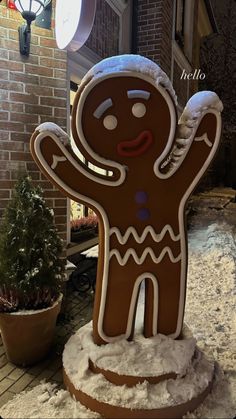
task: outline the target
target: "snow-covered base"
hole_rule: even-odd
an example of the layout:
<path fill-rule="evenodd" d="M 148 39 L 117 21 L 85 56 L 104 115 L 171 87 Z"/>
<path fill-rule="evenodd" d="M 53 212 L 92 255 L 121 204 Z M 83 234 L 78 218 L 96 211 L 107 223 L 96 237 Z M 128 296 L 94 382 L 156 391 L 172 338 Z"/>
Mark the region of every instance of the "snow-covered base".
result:
<path fill-rule="evenodd" d="M 131 409 L 157 409 L 182 404 L 198 396 L 204 391 L 212 380 L 214 369 L 214 364 L 206 359 L 198 350 L 193 357 L 196 348 L 194 339 L 185 339 L 181 341 L 175 341 L 163 335 L 159 335 L 148 340 L 138 334 L 131 343 L 124 340 L 102 346 L 94 345 L 92 338 L 92 323 L 83 327 L 67 342 L 63 355 L 63 365 L 67 376 L 75 388 L 79 390 L 100 402 L 107 403 L 113 406 L 123 407 Z M 146 381 L 133 387 L 117 386 L 106 380 L 102 374 L 93 374 L 89 368 L 89 358 L 99 367 L 113 370 L 120 375 L 151 376 L 165 374 L 169 372 L 174 372 L 178 375 L 177 379 L 169 379 L 156 384 L 150 384 Z"/>
<path fill-rule="evenodd" d="M 82 379 L 88 367 L 88 359 L 90 359 L 97 367 L 114 372 L 120 375 L 144 377 L 153 377 L 175 372 L 179 377 L 184 376 L 191 363 L 196 347 L 196 342 L 194 338 L 188 338 L 181 340 L 174 340 L 163 335 L 159 335 L 146 340 L 142 334 L 135 335 L 132 342 L 123 339 L 115 343 L 99 346 L 95 345 L 92 338 L 92 321 L 79 330 L 76 334 L 72 336 L 65 346 L 65 350 L 63 356 L 63 363 L 65 368 L 68 373 L 73 375 L 73 382 L 77 385 L 76 381 Z M 81 360 L 79 368 L 75 368 L 78 356 Z M 78 350 L 82 349 L 78 355 Z"/>
<path fill-rule="evenodd" d="M 234 419 L 236 410 L 235 334 L 235 262 L 236 248 L 232 233 L 232 227 L 225 224 L 219 225 L 213 224 L 189 235 L 189 243 L 190 247 L 189 258 L 188 288 L 185 320 L 190 327 L 199 345 L 207 355 L 212 356 L 220 364 L 216 371 L 216 377 L 212 391 L 202 404 L 192 413 L 186 414 L 185 419 L 216 419 Z M 45 418 L 70 418 L 79 419 L 100 417 L 99 415 L 84 408 L 80 403 L 73 400 L 68 392 L 63 390 L 56 390 L 55 385 L 49 384 L 39 385 L 30 391 L 20 393 L 0 409 L 0 414 L 4 419 L 11 418 L 34 419 Z"/>

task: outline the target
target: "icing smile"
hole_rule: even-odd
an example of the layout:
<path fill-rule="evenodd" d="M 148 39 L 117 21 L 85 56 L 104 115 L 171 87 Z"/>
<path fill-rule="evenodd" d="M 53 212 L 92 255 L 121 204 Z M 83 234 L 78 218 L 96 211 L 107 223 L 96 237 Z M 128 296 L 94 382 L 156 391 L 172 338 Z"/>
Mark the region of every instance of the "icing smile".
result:
<path fill-rule="evenodd" d="M 147 130 L 145 130 L 140 133 L 137 138 L 133 140 L 129 140 L 120 142 L 117 146 L 117 151 L 119 155 L 127 157 L 135 157 L 139 156 L 143 154 L 149 149 L 153 142 L 153 137 L 151 131 Z"/>

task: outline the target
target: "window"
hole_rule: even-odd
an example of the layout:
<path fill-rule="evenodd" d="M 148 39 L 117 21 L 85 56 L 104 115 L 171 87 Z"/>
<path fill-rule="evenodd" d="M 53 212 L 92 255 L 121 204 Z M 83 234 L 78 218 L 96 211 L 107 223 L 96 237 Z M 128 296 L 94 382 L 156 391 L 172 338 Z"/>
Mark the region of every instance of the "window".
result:
<path fill-rule="evenodd" d="M 177 0 L 176 3 L 176 15 L 175 34 L 175 39 L 180 47 L 183 48 L 184 48 L 184 34 L 185 14 L 185 0 Z"/>

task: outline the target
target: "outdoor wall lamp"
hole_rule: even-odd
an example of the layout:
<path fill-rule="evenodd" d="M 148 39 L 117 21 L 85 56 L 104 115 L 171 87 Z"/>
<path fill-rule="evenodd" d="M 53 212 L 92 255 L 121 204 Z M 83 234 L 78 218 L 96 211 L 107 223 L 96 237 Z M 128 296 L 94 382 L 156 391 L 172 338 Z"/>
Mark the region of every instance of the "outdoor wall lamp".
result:
<path fill-rule="evenodd" d="M 21 12 L 22 17 L 26 20 L 26 24 L 24 24 L 18 28 L 19 34 L 20 52 L 22 55 L 29 56 L 30 50 L 31 25 L 31 23 L 35 20 L 37 16 L 41 14 L 44 9 L 52 0 L 15 0 L 15 5 L 17 9 Z"/>

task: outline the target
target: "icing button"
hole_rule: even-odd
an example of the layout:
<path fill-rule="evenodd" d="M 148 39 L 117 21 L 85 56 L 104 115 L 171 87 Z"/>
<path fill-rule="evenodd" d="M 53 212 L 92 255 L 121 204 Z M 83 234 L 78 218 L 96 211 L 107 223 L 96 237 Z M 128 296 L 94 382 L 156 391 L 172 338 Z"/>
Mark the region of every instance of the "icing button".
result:
<path fill-rule="evenodd" d="M 141 204 L 143 204 L 147 202 L 148 198 L 148 196 L 146 192 L 142 191 L 138 191 L 137 193 L 136 191 L 135 198 L 136 203 Z"/>
<path fill-rule="evenodd" d="M 149 209 L 145 208 L 141 208 L 143 209 L 139 209 L 137 213 L 138 220 L 139 219 L 141 220 L 144 221 L 150 218 L 150 213 Z"/>

